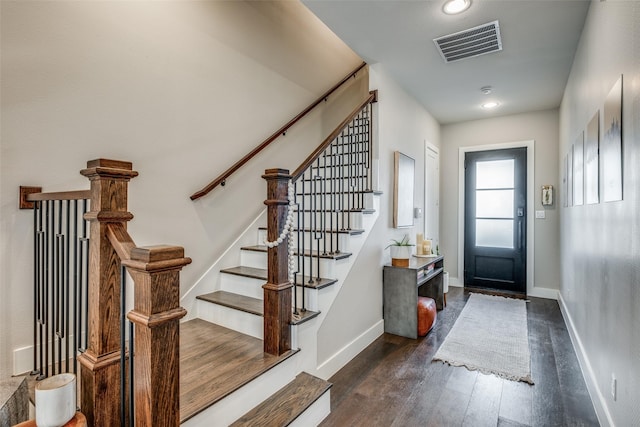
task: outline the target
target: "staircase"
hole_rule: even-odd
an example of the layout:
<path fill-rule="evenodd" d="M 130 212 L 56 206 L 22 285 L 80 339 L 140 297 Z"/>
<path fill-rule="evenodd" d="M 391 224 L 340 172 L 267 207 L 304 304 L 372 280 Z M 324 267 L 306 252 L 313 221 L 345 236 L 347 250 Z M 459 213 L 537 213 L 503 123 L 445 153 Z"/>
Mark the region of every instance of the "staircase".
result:
<path fill-rule="evenodd" d="M 181 300 L 181 305 L 188 309 L 188 317 L 181 325 L 181 376 L 180 383 L 181 421 L 185 426 L 236 425 L 316 425 L 330 412 L 329 400 L 330 384 L 324 381 L 340 367 L 325 367 L 317 360 L 318 348 L 317 333 L 337 296 L 352 265 L 375 223 L 379 206 L 378 193 L 370 190 L 370 140 L 353 135 L 369 134 L 368 117 L 358 116 L 329 141 L 303 171 L 292 174 L 295 190 L 295 203 L 288 208 L 295 210 L 294 247 L 295 282 L 291 294 L 291 311 L 287 327 L 291 332 L 290 349 L 277 356 L 263 352 L 265 302 L 263 285 L 269 282 L 269 250 L 264 244 L 270 231 L 263 225 L 269 223 L 268 213 L 263 211 L 212 268 Z M 271 235 L 278 235 L 282 228 L 281 224 Z"/>
<path fill-rule="evenodd" d="M 199 288 L 203 293 L 196 296 L 188 315 L 189 319 L 181 324 L 181 421 L 185 426 L 228 425 L 241 418 L 246 425 L 289 425 L 285 424 L 252 424 L 245 413 L 270 398 L 273 391 L 285 387 L 296 388 L 295 377 L 303 372 L 327 379 L 333 372 L 318 370 L 316 333 L 338 293 L 353 261 L 362 247 L 377 217 L 378 193 L 370 192 L 369 196 L 371 208 L 353 214 L 352 221 L 361 223 L 364 228 L 338 231 L 345 252 L 333 255 L 312 254 L 313 259 L 319 259 L 322 276 L 309 283 L 309 277 L 298 276 L 298 299 L 305 295 L 306 310 L 292 316 L 292 350 L 278 357 L 263 352 L 263 311 L 262 286 L 267 280 L 267 247 L 258 243 L 264 242 L 265 228 L 258 225 L 237 240 L 246 242 L 249 235 L 254 235 L 255 245 L 239 245 L 235 249 L 239 254 L 240 265 L 216 269 Z M 326 386 L 324 398 L 315 401 L 316 407 L 301 406 L 306 410 L 299 414 L 308 426 L 318 424 L 329 412 L 329 384 L 315 377 Z M 290 399 L 298 404 L 298 399 Z"/>

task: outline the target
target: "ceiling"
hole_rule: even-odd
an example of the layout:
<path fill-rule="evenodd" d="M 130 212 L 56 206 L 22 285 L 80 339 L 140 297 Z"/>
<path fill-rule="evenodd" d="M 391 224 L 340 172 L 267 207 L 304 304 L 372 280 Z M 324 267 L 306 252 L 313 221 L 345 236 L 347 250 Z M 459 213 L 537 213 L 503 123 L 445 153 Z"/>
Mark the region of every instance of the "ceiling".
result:
<path fill-rule="evenodd" d="M 459 15 L 450 16 L 441 12 L 444 0 L 412 1 L 388 0 L 302 0 L 304 4 L 348 45 L 369 64 L 380 63 L 403 88 L 414 96 L 441 124 L 445 124 L 511 114 L 555 108 L 560 104 L 589 6 L 590 0 L 472 0 L 471 8 Z M 499 20 L 502 43 L 501 51 L 445 64 L 432 39 L 491 22 Z M 479 106 L 491 99 L 499 101 L 500 105 L 492 110 L 485 110 Z M 485 86 L 493 86 L 492 94 L 484 95 L 479 89 Z"/>

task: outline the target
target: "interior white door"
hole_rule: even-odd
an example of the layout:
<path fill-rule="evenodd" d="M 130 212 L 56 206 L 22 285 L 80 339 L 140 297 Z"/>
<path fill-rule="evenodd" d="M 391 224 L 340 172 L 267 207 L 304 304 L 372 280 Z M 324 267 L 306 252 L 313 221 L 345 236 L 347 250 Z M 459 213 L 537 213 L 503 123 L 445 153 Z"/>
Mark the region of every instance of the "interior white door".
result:
<path fill-rule="evenodd" d="M 434 249 L 439 243 L 439 153 L 438 148 L 425 141 L 425 204 L 424 233 L 424 237 L 432 240 Z"/>

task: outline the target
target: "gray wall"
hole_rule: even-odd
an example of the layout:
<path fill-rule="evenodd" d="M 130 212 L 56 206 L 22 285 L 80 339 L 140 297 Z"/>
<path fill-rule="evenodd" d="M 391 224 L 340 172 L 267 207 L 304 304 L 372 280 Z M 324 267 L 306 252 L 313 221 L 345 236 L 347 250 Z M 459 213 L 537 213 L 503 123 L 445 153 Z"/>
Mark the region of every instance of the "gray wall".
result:
<path fill-rule="evenodd" d="M 598 415 L 603 425 L 611 423 L 620 426 L 640 425 L 640 130 L 640 1 L 605 2 L 593 1 L 591 5 L 560 110 L 560 137 L 559 156 L 564 156 L 579 133 L 584 129 L 595 112 L 602 109 L 605 97 L 616 80 L 623 74 L 623 103 L 624 201 L 560 208 L 562 273 L 561 296 L 575 339 Z M 611 393 L 612 374 L 617 378 L 617 401 L 613 400 Z"/>
<path fill-rule="evenodd" d="M 546 219 L 534 220 L 534 287 L 545 289 L 558 289 L 560 281 L 559 242 L 559 211 L 557 201 L 551 206 L 541 206 L 541 185 L 552 184 L 558 190 L 558 109 L 543 111 L 485 119 L 442 126 L 441 132 L 440 197 L 440 237 L 442 252 L 445 256 L 447 269 L 452 276 L 452 282 L 461 284 L 462 279 L 456 277 L 458 269 L 458 254 L 459 148 L 464 147 L 535 140 L 534 205 L 528 209 L 546 210 Z M 539 290 L 542 296 L 553 296 L 553 292 Z"/>

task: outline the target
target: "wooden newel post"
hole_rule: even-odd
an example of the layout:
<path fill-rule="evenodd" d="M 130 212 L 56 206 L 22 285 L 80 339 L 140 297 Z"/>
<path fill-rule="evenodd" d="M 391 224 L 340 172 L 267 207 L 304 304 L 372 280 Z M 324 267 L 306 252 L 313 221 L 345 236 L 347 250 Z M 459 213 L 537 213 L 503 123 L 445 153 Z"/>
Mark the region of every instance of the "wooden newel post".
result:
<path fill-rule="evenodd" d="M 288 238 L 283 243 L 275 247 L 268 249 L 268 274 L 267 283 L 263 285 L 264 293 L 264 351 L 269 354 L 280 355 L 291 349 L 291 334 L 290 323 L 292 312 L 292 300 L 291 289 L 293 285 L 288 281 Z M 288 200 L 288 182 L 291 177 L 288 170 L 282 169 L 267 169 L 263 177 L 267 182 L 267 199 L 264 203 L 267 207 L 267 240 L 275 241 L 283 229 L 286 220 Z"/>
<path fill-rule="evenodd" d="M 129 180 L 139 174 L 132 170 L 132 163 L 112 160 L 98 159 L 87 162 L 87 168 L 80 173 L 90 179 L 91 202 L 90 211 L 84 215 L 90 223 L 89 263 L 88 280 L 88 342 L 86 351 L 79 356 L 81 367 L 81 409 L 86 416 L 89 425 L 104 427 L 120 425 L 120 389 L 120 259 L 107 238 L 106 231 L 110 223 L 122 223 L 126 228 L 126 222 L 132 219 L 133 215 L 127 211 L 127 188 Z"/>
<path fill-rule="evenodd" d="M 180 282 L 179 278 L 180 270 L 192 260 L 186 257 L 182 247 L 165 246 L 135 247 L 131 253 L 131 260 L 123 262 L 134 280 L 134 307 L 127 317 L 135 324 L 134 337 L 134 381 L 135 419 L 136 426 L 151 426 L 155 427 L 176 426 L 180 425 L 179 398 L 179 320 L 186 314 L 186 310 L 179 306 Z"/>

